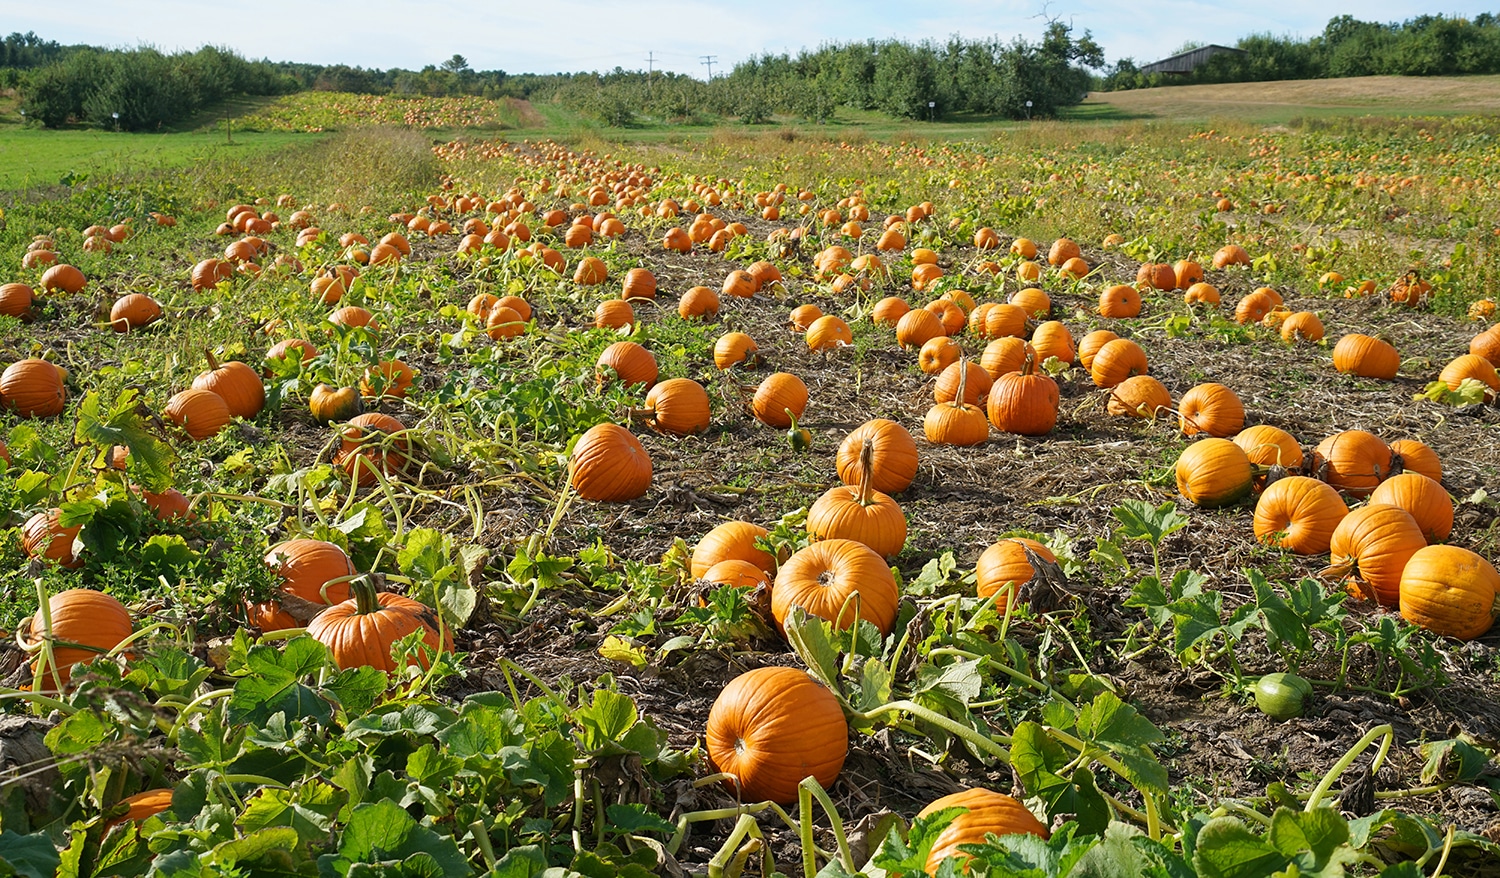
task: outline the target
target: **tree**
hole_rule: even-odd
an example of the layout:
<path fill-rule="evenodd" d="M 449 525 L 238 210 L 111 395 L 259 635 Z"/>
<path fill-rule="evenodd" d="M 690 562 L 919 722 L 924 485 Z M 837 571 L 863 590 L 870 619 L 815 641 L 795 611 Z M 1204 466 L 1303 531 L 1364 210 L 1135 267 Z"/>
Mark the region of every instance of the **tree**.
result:
<path fill-rule="evenodd" d="M 469 61 L 462 55 L 456 53 L 440 65 L 442 70 L 452 73 L 471 72 Z"/>

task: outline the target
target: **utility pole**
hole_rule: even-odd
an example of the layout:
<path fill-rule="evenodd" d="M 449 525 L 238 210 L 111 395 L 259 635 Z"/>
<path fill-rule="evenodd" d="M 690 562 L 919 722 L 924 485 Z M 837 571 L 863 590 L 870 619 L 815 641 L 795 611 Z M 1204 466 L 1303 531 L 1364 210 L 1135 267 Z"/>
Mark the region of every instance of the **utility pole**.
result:
<path fill-rule="evenodd" d="M 654 98 L 652 91 L 652 85 L 654 62 L 654 50 L 648 52 L 648 98 Z"/>
<path fill-rule="evenodd" d="M 716 55 L 705 55 L 700 57 L 708 69 L 708 79 L 711 81 L 713 77 L 712 70 L 713 63 L 716 63 Z"/>

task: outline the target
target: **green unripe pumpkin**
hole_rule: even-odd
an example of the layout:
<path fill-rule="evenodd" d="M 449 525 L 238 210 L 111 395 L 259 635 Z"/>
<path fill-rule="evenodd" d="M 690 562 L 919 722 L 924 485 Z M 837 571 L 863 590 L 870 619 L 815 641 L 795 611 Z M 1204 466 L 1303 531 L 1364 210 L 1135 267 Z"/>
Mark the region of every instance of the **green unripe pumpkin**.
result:
<path fill-rule="evenodd" d="M 1312 685 L 1305 678 L 1289 673 L 1272 673 L 1261 677 L 1253 686 L 1252 690 L 1257 707 L 1268 716 L 1282 720 L 1301 716 L 1312 693 Z"/>

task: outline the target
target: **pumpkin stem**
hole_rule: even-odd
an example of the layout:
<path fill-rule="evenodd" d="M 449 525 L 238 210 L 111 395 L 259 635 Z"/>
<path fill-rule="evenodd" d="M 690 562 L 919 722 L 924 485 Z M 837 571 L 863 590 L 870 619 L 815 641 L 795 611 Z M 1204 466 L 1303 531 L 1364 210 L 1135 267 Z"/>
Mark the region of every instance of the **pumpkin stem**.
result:
<path fill-rule="evenodd" d="M 858 485 L 858 501 L 861 506 L 867 507 L 873 504 L 873 470 L 874 438 L 867 436 L 863 442 L 859 459 L 860 467 L 860 477 Z"/>
<path fill-rule="evenodd" d="M 380 608 L 374 583 L 369 575 L 354 577 L 349 583 L 355 597 L 358 615 L 367 615 L 377 612 Z"/>
<path fill-rule="evenodd" d="M 204 351 L 206 359 L 211 371 L 217 371 L 220 367 L 219 363 L 211 349 L 205 348 Z"/>
<path fill-rule="evenodd" d="M 967 360 L 965 356 L 961 355 L 958 361 L 959 371 L 959 382 L 956 396 L 952 403 L 953 407 L 961 409 L 966 405 L 967 367 Z"/>
<path fill-rule="evenodd" d="M 1020 373 L 1027 376 L 1034 374 L 1036 366 L 1036 352 L 1028 347 L 1025 352 L 1025 357 Z"/>

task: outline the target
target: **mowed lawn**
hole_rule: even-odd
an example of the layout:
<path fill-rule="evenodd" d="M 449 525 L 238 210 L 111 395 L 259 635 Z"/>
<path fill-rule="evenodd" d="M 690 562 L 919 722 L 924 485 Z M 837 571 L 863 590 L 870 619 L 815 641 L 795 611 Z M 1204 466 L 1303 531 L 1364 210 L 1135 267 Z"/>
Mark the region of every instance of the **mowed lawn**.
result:
<path fill-rule="evenodd" d="M 234 133 L 232 143 L 227 142 L 222 128 L 216 133 L 129 134 L 91 130 L 51 130 L 0 125 L 0 191 L 56 184 L 71 175 L 133 171 L 162 167 L 182 167 L 206 159 L 260 154 L 322 137 L 318 134 L 256 133 Z"/>

